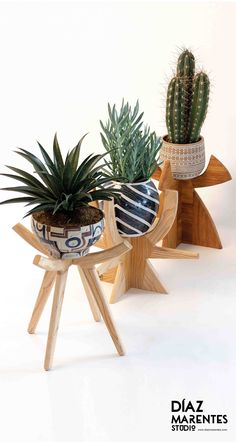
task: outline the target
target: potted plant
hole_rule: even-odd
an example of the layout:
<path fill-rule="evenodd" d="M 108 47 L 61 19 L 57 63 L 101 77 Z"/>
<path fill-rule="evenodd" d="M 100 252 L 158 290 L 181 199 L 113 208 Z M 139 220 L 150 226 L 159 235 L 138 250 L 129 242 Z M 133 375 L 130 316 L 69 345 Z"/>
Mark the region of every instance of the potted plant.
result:
<path fill-rule="evenodd" d="M 115 213 L 118 230 L 121 235 L 132 237 L 141 236 L 147 232 L 155 219 L 159 204 L 159 195 L 156 187 L 151 177 L 157 165 L 158 155 L 161 144 L 160 138 L 156 136 L 155 132 L 151 132 L 149 127 L 144 125 L 142 119 L 144 113 L 139 113 L 139 105 L 138 100 L 133 110 L 127 101 L 126 105 L 123 100 L 120 110 L 118 112 L 115 105 L 111 108 L 110 104 L 108 104 L 109 120 L 104 124 L 100 121 L 102 131 L 101 136 L 103 145 L 110 156 L 110 162 L 104 159 L 111 177 L 116 177 L 120 182 L 123 176 L 123 182 L 116 183 L 116 188 L 120 190 L 121 194 L 115 205 Z"/>
<path fill-rule="evenodd" d="M 32 228 L 40 242 L 46 246 L 53 257 L 65 259 L 83 256 L 88 253 L 89 249 L 101 236 L 104 226 L 104 216 L 101 210 L 90 205 L 90 201 L 103 200 L 108 200 L 117 195 L 118 191 L 111 186 L 102 187 L 111 179 L 103 175 L 104 162 L 98 166 L 98 162 L 105 156 L 92 154 L 88 156 L 78 166 L 81 146 L 84 136 L 72 150 L 68 152 L 65 161 L 63 159 L 56 135 L 53 144 L 53 157 L 52 159 L 39 142 L 38 144 L 42 155 L 43 161 L 25 149 L 20 149 L 15 152 L 31 163 L 34 169 L 34 175 L 12 166 L 6 166 L 15 174 L 1 174 L 20 182 L 24 185 L 4 188 L 3 190 L 20 192 L 23 196 L 6 200 L 0 204 L 17 203 L 26 203 L 26 206 L 35 206 L 27 212 L 25 216 L 32 215 Z"/>
<path fill-rule="evenodd" d="M 176 75 L 172 79 L 169 84 L 167 93 L 166 110 L 166 123 L 168 134 L 163 137 L 163 142 L 160 154 L 161 161 L 168 159 L 171 163 L 171 167 L 174 178 L 181 180 L 190 179 L 199 175 L 205 167 L 205 154 L 204 139 L 201 135 L 201 129 L 207 113 L 208 104 L 209 98 L 210 82 L 206 73 L 202 71 L 195 74 L 195 60 L 193 54 L 188 50 L 184 50 L 178 58 Z"/>

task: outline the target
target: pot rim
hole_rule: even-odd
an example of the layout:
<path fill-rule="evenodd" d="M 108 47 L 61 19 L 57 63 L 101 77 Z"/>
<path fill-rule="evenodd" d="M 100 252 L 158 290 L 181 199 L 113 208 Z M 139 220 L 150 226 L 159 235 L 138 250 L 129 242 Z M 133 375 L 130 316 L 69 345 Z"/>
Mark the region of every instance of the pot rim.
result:
<path fill-rule="evenodd" d="M 136 182 L 124 182 L 114 181 L 114 184 L 125 185 L 133 185 L 131 186 L 143 185 L 149 183 L 151 181 L 153 181 L 153 179 L 151 178 L 144 181 Z"/>
<path fill-rule="evenodd" d="M 34 212 L 31 216 L 34 220 L 36 222 L 42 225 L 49 226 L 53 228 L 67 228 L 69 230 L 70 228 L 75 229 L 76 227 L 76 225 L 72 225 L 66 224 L 63 226 L 57 226 L 50 224 L 41 223 L 34 218 L 34 214 L 35 216 Z M 90 224 L 88 224 L 78 227 L 78 229 L 92 225 L 98 224 L 98 223 L 103 221 L 105 217 L 104 212 L 100 209 L 96 207 L 90 206 L 102 213 L 102 217 L 98 222 Z"/>
<path fill-rule="evenodd" d="M 174 146 L 172 147 L 181 148 L 187 148 L 191 146 L 191 147 L 199 144 L 200 143 L 204 144 L 204 138 L 201 134 L 200 136 L 200 139 L 196 142 L 192 143 L 188 143 L 182 144 L 170 142 L 165 139 L 168 137 L 168 134 L 167 134 L 162 137 L 162 138 L 165 143 Z"/>

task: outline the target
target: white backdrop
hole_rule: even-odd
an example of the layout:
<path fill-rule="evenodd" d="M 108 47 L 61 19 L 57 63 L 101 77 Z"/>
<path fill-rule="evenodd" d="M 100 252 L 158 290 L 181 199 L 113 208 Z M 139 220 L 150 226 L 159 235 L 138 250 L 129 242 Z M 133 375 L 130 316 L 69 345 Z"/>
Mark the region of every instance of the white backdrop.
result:
<path fill-rule="evenodd" d="M 94 324 L 75 270 L 70 273 L 55 356 L 55 370 L 47 374 L 42 369 L 49 315 L 49 303 L 35 336 L 28 336 L 26 328 L 42 275 L 41 270 L 31 265 L 35 253 L 10 228 L 24 216 L 24 208 L 19 206 L 0 206 L 1 280 L 0 307 L 0 417 L 0 439 L 5 442 L 150 442 L 156 442 L 162 436 L 163 441 L 235 442 L 235 363 L 235 258 L 236 254 L 235 227 L 235 178 L 232 182 L 206 189 L 200 189 L 200 193 L 214 218 L 224 246 L 222 250 L 183 246 L 200 253 L 200 260 L 175 261 L 160 260 L 154 263 L 170 295 L 164 296 L 132 291 L 111 307 L 119 333 L 127 351 L 127 357 L 117 358 L 103 324 Z M 234 179 L 236 162 L 236 135 L 235 41 L 236 3 L 163 3 L 61 2 L 0 2 L 0 171 L 5 172 L 4 164 L 20 166 L 26 163 L 11 151 L 20 146 L 38 153 L 36 138 L 49 150 L 56 130 L 64 153 L 73 146 L 84 133 L 90 132 L 83 145 L 82 156 L 103 150 L 99 134 L 99 120 L 107 118 L 107 102 L 120 104 L 123 97 L 133 105 L 138 97 L 145 121 L 160 135 L 165 134 L 165 91 L 175 65 L 179 47 L 186 46 L 194 51 L 199 64 L 209 73 L 212 84 L 210 108 L 202 132 L 205 137 L 207 160 L 213 153 L 227 166 Z M 175 434 L 170 431 L 170 401 L 185 398 L 195 401 L 203 398 L 207 413 L 228 413 L 230 430 L 223 435 L 218 431 L 206 434 L 199 433 Z M 14 183 L 1 177 L 1 187 Z M 107 297 L 111 287 L 103 284 Z M 1 192 L 0 200 L 11 195 Z"/>
<path fill-rule="evenodd" d="M 236 4 L 232 3 L 109 3 L 86 3 L 28 2 L 30 3 L 0 4 L 0 32 L 1 54 L 0 89 L 1 152 L 0 161 L 2 172 L 4 164 L 22 163 L 12 151 L 16 146 L 25 147 L 37 152 L 36 138 L 47 148 L 51 148 L 53 136 L 56 130 L 64 152 L 73 146 L 84 133 L 89 132 L 82 155 L 103 150 L 99 134 L 99 120 L 107 117 L 107 102 L 120 104 L 123 97 L 133 105 L 138 97 L 146 122 L 160 135 L 165 134 L 165 91 L 175 65 L 179 47 L 187 46 L 194 51 L 199 65 L 209 73 L 212 85 L 210 107 L 202 132 L 205 138 L 207 158 L 213 153 L 234 173 L 236 160 L 235 135 L 236 120 L 235 107 L 236 98 L 235 77 L 235 28 Z M 231 203 L 236 186 L 232 183 L 201 191 L 209 208 L 218 221 L 225 223 L 227 217 L 232 217 L 233 208 Z M 16 208 L 0 208 L 3 213 L 14 213 Z"/>

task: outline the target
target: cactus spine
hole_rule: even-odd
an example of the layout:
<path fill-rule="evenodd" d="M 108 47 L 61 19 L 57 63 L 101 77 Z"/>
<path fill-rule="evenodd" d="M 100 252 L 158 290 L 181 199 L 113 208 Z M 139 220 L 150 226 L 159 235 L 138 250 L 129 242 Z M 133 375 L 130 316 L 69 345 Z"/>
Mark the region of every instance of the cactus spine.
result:
<path fill-rule="evenodd" d="M 184 93 L 183 92 L 183 83 L 178 77 L 174 77 L 171 81 L 168 88 L 167 98 L 166 121 L 169 137 L 170 142 L 177 143 L 181 143 L 184 136 L 185 122 L 185 113 L 183 97 Z"/>
<path fill-rule="evenodd" d="M 189 136 L 189 142 L 191 143 L 196 141 L 199 139 L 200 135 L 201 128 L 205 119 L 207 111 L 209 96 L 210 83 L 208 76 L 203 72 L 199 72 L 195 77 L 193 83 L 193 87 L 192 102 L 190 111 L 189 124 L 189 128 L 188 132 Z"/>
<path fill-rule="evenodd" d="M 177 72 L 175 77 L 173 77 L 168 87 L 166 109 L 166 122 L 168 133 L 168 141 L 174 143 L 183 144 L 195 142 L 199 140 L 201 128 L 205 118 L 207 111 L 209 95 L 209 89 L 210 83 L 206 74 L 202 72 L 195 75 L 195 60 L 193 55 L 189 50 L 184 50 L 179 56 L 177 64 Z"/>
<path fill-rule="evenodd" d="M 184 50 L 180 55 L 177 62 L 177 76 L 182 77 L 188 80 L 190 80 L 194 77 L 195 71 L 195 59 L 193 55 L 190 51 L 186 50 Z"/>

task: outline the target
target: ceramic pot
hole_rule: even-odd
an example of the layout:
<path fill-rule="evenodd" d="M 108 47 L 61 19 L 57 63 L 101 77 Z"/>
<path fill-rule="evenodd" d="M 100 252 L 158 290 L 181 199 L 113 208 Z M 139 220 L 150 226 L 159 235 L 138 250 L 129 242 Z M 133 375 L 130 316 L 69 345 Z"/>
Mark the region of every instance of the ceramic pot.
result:
<path fill-rule="evenodd" d="M 41 243 L 46 246 L 49 251 L 51 256 L 60 259 L 69 259 L 78 258 L 89 253 L 89 248 L 97 241 L 99 240 L 104 229 L 104 217 L 98 223 L 80 227 L 68 227 L 70 226 L 57 227 L 39 223 L 32 215 L 32 229 Z"/>
<path fill-rule="evenodd" d="M 205 152 L 204 139 L 202 136 L 198 142 L 187 144 L 181 144 L 169 143 L 167 140 L 167 135 L 163 137 L 163 141 L 160 153 L 160 160 L 164 162 L 166 160 L 170 160 L 172 172 L 174 178 L 180 180 L 185 180 L 190 179 L 196 177 L 200 175 L 205 166 Z"/>
<path fill-rule="evenodd" d="M 155 219 L 159 204 L 159 195 L 156 187 L 152 180 L 148 180 L 148 181 L 136 183 L 124 183 L 126 184 L 117 183 L 116 188 L 120 189 L 121 193 L 121 197 L 115 205 L 115 214 L 117 226 L 120 235 L 128 237 L 136 237 L 144 235 L 150 228 Z"/>

